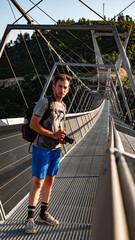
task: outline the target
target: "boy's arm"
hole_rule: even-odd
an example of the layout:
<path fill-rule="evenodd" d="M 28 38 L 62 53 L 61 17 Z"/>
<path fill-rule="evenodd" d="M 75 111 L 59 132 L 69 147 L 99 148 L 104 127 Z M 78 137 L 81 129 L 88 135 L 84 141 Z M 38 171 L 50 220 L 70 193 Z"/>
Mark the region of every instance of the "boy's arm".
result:
<path fill-rule="evenodd" d="M 40 134 L 54 139 L 59 139 L 57 140 L 62 141 L 59 143 L 65 144 L 63 143 L 61 142 L 64 141 L 63 139 L 65 136 L 65 131 L 63 131 L 61 130 L 54 133 L 51 131 L 44 128 L 40 123 L 40 122 L 42 118 L 43 117 L 36 116 L 38 115 L 33 115 L 31 119 L 30 125 L 30 129 L 31 128 Z"/>

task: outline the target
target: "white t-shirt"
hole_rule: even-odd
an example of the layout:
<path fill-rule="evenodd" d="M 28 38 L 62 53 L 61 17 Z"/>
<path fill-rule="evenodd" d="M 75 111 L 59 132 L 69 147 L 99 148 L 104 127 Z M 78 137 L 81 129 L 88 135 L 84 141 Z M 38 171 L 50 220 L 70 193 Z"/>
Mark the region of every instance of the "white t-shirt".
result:
<path fill-rule="evenodd" d="M 43 125 L 44 128 L 53 132 L 55 132 L 61 129 L 65 130 L 65 125 L 64 123 L 66 110 L 66 106 L 63 102 L 59 102 L 55 100 L 54 96 L 52 96 L 52 100 L 50 104 L 50 113 L 48 118 L 44 120 L 42 125 Z M 59 142 L 59 140 L 53 139 L 49 137 L 44 136 L 40 134 L 38 134 L 37 137 L 34 142 L 34 145 L 48 150 L 58 150 L 61 146 L 61 144 Z M 38 116 L 43 117 L 43 116 L 46 110 L 47 111 L 49 104 L 48 98 L 46 97 L 38 101 L 34 109 L 33 114 Z"/>

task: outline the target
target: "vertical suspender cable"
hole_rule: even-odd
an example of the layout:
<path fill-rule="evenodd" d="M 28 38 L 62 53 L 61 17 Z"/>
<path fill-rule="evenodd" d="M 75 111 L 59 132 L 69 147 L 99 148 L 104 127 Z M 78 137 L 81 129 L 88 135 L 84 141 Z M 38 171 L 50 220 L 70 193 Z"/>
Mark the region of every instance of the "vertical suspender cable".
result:
<path fill-rule="evenodd" d="M 25 103 L 25 104 L 28 109 L 28 105 L 25 98 L 21 88 L 19 82 L 17 78 L 14 70 L 9 58 L 7 54 L 5 48 L 4 50 L 5 54 L 8 61 L 13 74 L 18 86 L 20 91 Z"/>
<path fill-rule="evenodd" d="M 35 65 L 29 50 L 25 40 L 20 30 L 20 33 L 22 37 L 24 43 L 29 56 L 34 68 L 36 74 L 40 84 L 43 90 L 43 86 L 38 73 Z M 11 0 L 17 8 L 18 9 L 19 9 L 19 5 L 18 4 L 15 0 Z M 15 19 L 16 19 L 14 12 L 10 3 L 9 0 L 8 0 L 10 7 Z M 23 11 L 23 8 L 21 12 L 23 15 L 24 17 L 26 13 Z M 29 19 L 27 19 L 30 24 L 30 21 L 33 22 L 27 17 Z"/>
<path fill-rule="evenodd" d="M 35 34 L 37 42 L 43 57 L 45 63 L 47 67 L 49 73 L 50 73 L 50 69 L 44 54 L 39 41 L 38 38 L 37 34 Z"/>
<path fill-rule="evenodd" d="M 30 58 L 33 65 L 34 69 L 39 81 L 42 88 L 43 90 L 43 85 L 40 78 L 37 70 L 32 57 L 27 45 L 25 40 L 23 36 L 22 36 L 24 43 Z"/>

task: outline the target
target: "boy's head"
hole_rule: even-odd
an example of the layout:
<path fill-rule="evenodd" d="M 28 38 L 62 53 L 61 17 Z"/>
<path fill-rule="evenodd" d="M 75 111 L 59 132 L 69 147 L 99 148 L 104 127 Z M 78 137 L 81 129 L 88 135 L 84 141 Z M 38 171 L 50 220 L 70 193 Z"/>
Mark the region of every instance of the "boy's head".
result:
<path fill-rule="evenodd" d="M 57 81 L 60 80 L 64 81 L 67 80 L 70 84 L 71 78 L 69 75 L 65 74 L 58 74 L 54 79 L 54 83 L 56 86 Z"/>
<path fill-rule="evenodd" d="M 57 101 L 61 101 L 63 97 L 64 98 L 65 97 L 69 90 L 70 80 L 71 82 L 71 77 L 65 74 L 59 74 L 55 77 L 53 85 L 53 89 L 54 95 Z"/>

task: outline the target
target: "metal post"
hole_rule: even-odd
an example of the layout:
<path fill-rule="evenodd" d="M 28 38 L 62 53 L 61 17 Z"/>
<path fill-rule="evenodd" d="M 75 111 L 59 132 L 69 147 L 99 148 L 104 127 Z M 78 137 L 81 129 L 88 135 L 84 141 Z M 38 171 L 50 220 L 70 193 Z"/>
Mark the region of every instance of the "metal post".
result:
<path fill-rule="evenodd" d="M 76 144 L 76 141 L 72 128 L 70 121 L 70 119 L 68 119 L 69 125 L 74 138 Z"/>
<path fill-rule="evenodd" d="M 132 29 L 134 24 L 134 23 L 133 21 L 130 27 L 129 31 L 126 38 L 125 39 L 123 46 L 126 51 L 126 49 L 127 45 L 129 40 L 129 38 L 131 34 Z M 119 70 L 122 64 L 122 59 L 120 53 L 116 62 L 116 67 L 119 72 Z"/>
<path fill-rule="evenodd" d="M 89 93 L 87 93 L 82 105 L 80 112 L 83 110 L 83 106 L 84 106 L 86 100 Z"/>
<path fill-rule="evenodd" d="M 0 59 L 1 57 L 3 52 L 7 41 L 11 30 L 7 25 L 7 28 L 6 28 L 2 39 L 0 43 Z"/>
<path fill-rule="evenodd" d="M 81 131 L 81 128 L 79 124 L 78 118 L 76 118 L 76 120 L 78 124 L 81 135 L 82 138 L 83 136 L 83 135 Z"/>
<path fill-rule="evenodd" d="M 121 43 L 118 33 L 117 28 L 116 30 L 116 26 L 112 26 L 113 31 L 114 35 L 119 51 L 121 55 L 121 57 L 123 61 L 123 63 L 127 72 L 129 79 L 134 95 L 135 97 L 135 85 L 134 81 L 132 77 L 131 69 L 130 68 L 130 64 L 128 58 L 127 58 L 125 50 Z"/>
<path fill-rule="evenodd" d="M 79 86 L 78 86 L 76 91 L 73 97 L 67 112 L 68 114 L 70 110 L 74 101 L 76 96 L 79 89 Z"/>
<path fill-rule="evenodd" d="M 46 93 L 48 87 L 52 79 L 54 73 L 56 69 L 56 65 L 57 67 L 56 63 L 54 64 L 49 76 L 47 81 L 45 85 L 44 86 L 42 93 L 40 97 L 40 99 L 42 99 Z"/>
<path fill-rule="evenodd" d="M 113 91 L 111 89 L 111 94 L 114 107 L 116 111 L 117 116 L 119 116 L 119 112 L 118 107 L 117 105 L 115 96 Z"/>
<path fill-rule="evenodd" d="M 109 100 L 111 104 L 113 112 L 115 113 L 114 107 L 112 101 L 110 94 L 109 96 Z"/>
<path fill-rule="evenodd" d="M 81 97 L 77 107 L 76 112 L 76 114 L 78 110 L 82 100 L 86 91 L 86 89 L 85 89 Z"/>
<path fill-rule="evenodd" d="M 96 98 L 95 99 L 92 95 L 91 97 L 91 101 L 89 103 L 89 108 L 88 106 L 90 112 L 92 105 L 93 107 L 93 102 L 94 102 Z"/>
<path fill-rule="evenodd" d="M 113 91 L 116 98 L 116 100 L 118 104 L 120 112 L 120 113 L 123 119 L 123 112 L 121 107 L 120 102 L 118 98 L 117 92 L 114 85 L 113 81 L 111 81 L 112 91 Z"/>
<path fill-rule="evenodd" d="M 128 104 L 126 100 L 125 94 L 123 89 L 122 84 L 120 79 L 119 74 L 115 66 L 115 71 L 119 84 L 123 99 L 125 105 L 128 115 L 130 123 L 132 123 L 132 119 L 131 114 L 129 109 Z"/>
<path fill-rule="evenodd" d="M 106 85 L 109 84 L 107 85 L 111 87 L 111 85 L 114 87 L 111 88 L 113 100 L 116 111 L 119 117 L 119 111 L 118 107 L 120 104 L 119 103 L 117 100 L 116 95 L 117 97 L 116 91 L 112 91 L 115 89 L 113 83 L 114 82 L 110 80 L 112 80 L 111 77 L 111 68 L 108 68 L 108 80 Z M 118 106 L 117 103 L 117 101 L 118 102 Z M 121 108 L 120 109 L 121 111 Z"/>
<path fill-rule="evenodd" d="M 90 103 L 92 98 L 91 94 L 87 103 L 84 111 L 86 111 L 87 107 Z M 88 118 L 90 121 L 89 115 L 88 113 Z M 91 123 L 90 126 L 91 128 Z M 86 118 L 86 116 L 84 117 Z M 86 119 L 86 120 L 87 120 L 88 119 Z"/>
<path fill-rule="evenodd" d="M 87 103 L 84 111 L 86 111 L 87 107 L 89 104 L 91 100 L 91 94 Z"/>
<path fill-rule="evenodd" d="M 96 39 L 95 30 L 91 30 L 91 32 L 93 43 L 94 48 L 95 52 L 96 63 L 99 64 L 104 64 L 100 50 Z M 101 71 L 100 67 L 97 67 L 97 71 L 98 83 L 98 90 L 99 88 L 99 77 L 102 71 Z M 104 70 L 104 68 L 101 69 Z"/>

